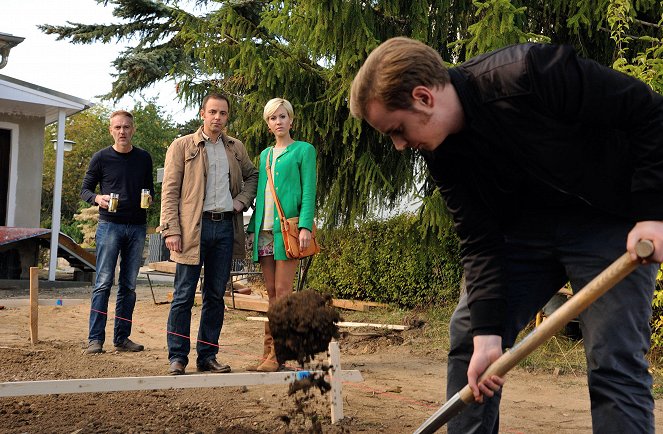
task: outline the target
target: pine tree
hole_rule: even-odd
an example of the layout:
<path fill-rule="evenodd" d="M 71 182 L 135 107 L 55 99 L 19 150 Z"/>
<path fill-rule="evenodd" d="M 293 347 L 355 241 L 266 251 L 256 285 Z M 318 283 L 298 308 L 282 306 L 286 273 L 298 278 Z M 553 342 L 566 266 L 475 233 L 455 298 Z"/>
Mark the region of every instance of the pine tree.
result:
<path fill-rule="evenodd" d="M 446 61 L 457 64 L 476 54 L 513 43 L 529 41 L 547 41 L 574 45 L 582 55 L 648 80 L 653 87 L 661 86 L 663 55 L 661 26 L 663 3 L 652 0 L 579 0 L 521 1 L 499 0 L 298 0 L 195 0 L 193 11 L 178 0 L 94 0 L 104 7 L 112 6 L 121 23 L 106 25 L 73 23 L 63 26 L 42 25 L 42 31 L 76 43 L 139 41 L 122 52 L 114 62 L 118 74 L 107 97 L 116 98 L 140 90 L 160 80 L 173 80 L 183 103 L 196 107 L 201 96 L 213 88 L 232 97 L 230 130 L 245 142 L 253 155 L 272 143 L 262 119 L 262 108 L 267 100 L 280 95 L 293 103 L 296 115 L 293 138 L 313 142 L 319 153 L 318 197 L 324 221 L 329 225 L 348 224 L 378 208 L 391 208 L 401 196 L 418 188 L 424 199 L 422 211 L 427 227 L 439 230 L 447 223 L 440 200 L 429 196 L 434 192 L 417 156 L 413 152 L 396 153 L 385 138 L 350 116 L 347 105 L 348 89 L 358 68 L 371 50 L 388 38 L 403 35 L 418 39 L 437 49 Z"/>

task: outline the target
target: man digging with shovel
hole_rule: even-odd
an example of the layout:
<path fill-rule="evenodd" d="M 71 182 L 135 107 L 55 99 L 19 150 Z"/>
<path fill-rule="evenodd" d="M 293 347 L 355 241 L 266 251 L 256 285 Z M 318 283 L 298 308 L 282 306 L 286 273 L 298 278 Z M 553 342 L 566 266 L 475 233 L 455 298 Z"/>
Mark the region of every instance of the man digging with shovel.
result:
<path fill-rule="evenodd" d="M 409 38 L 392 38 L 371 53 L 353 81 L 350 98 L 351 113 L 392 138 L 396 150 L 410 148 L 421 153 L 453 217 L 461 243 L 467 286 L 451 319 L 447 383 L 447 399 L 469 384 L 475 401 L 447 425 L 450 433 L 497 433 L 499 429 L 499 403 L 503 378 L 493 375 L 477 381 L 486 368 L 514 344 L 517 335 L 567 280 L 577 292 L 626 250 L 636 260 L 635 243 L 644 239 L 653 241 L 654 255 L 579 315 L 585 349 L 594 433 L 654 433 L 652 382 L 645 357 L 650 345 L 651 302 L 657 265 L 663 258 L 663 98 L 642 82 L 580 57 L 569 47 L 538 44 L 515 45 L 468 60 L 460 66 L 447 69 L 437 51 Z"/>

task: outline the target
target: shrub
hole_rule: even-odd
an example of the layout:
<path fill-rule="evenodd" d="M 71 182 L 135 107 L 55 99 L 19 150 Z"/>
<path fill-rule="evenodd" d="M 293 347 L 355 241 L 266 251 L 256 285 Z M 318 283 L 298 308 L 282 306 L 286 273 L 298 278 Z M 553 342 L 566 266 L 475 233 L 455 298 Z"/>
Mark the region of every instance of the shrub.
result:
<path fill-rule="evenodd" d="M 93 206 L 81 201 L 79 204 L 79 213 L 74 215 L 74 220 L 79 223 L 76 224 L 82 235 L 82 241 L 80 242 L 82 247 L 89 248 L 96 247 L 95 239 L 98 220 L 99 217 L 98 206 Z"/>
<path fill-rule="evenodd" d="M 454 231 L 450 226 L 438 236 L 427 234 L 420 228 L 418 218 L 410 214 L 403 214 L 384 221 L 368 221 L 355 227 L 321 231 L 319 237 L 324 250 L 314 258 L 308 277 L 308 286 L 338 298 L 366 300 L 395 304 L 406 308 L 451 302 L 455 304 L 458 298 L 462 269 L 460 264 L 459 243 Z"/>
<path fill-rule="evenodd" d="M 663 264 L 657 274 L 656 286 L 652 304 L 653 310 L 651 321 L 652 332 L 651 341 L 651 357 L 658 360 L 663 352 Z"/>

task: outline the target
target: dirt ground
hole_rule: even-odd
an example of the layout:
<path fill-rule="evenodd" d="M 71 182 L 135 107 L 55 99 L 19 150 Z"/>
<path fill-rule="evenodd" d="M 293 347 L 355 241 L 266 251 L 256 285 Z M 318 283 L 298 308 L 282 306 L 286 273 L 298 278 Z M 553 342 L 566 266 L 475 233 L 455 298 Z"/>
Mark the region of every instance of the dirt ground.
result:
<path fill-rule="evenodd" d="M 295 412 L 295 396 L 288 396 L 286 385 L 78 394 L 0 398 L 0 433 L 282 433 L 314 432 L 312 420 L 318 419 L 324 433 L 405 433 L 413 431 L 444 403 L 445 354 L 429 352 L 422 329 L 375 334 L 372 329 L 342 329 L 340 342 L 342 369 L 360 369 L 364 382 L 343 384 L 344 419 L 337 425 L 331 425 L 329 396 L 315 391 L 304 416 Z M 169 304 L 154 305 L 148 286 L 139 286 L 131 338 L 147 347 L 142 353 L 116 353 L 112 346 L 112 322 L 107 327 L 106 353 L 96 355 L 84 355 L 89 308 L 89 289 L 43 291 L 39 313 L 39 344 L 31 346 L 29 330 L 29 308 L 26 302 L 13 297 L 27 297 L 27 291 L 0 290 L 0 358 L 2 362 L 0 382 L 61 379 L 167 375 L 168 364 L 165 333 Z M 503 398 L 501 433 L 526 433 L 591 432 L 588 395 L 584 376 L 535 374 L 517 369 L 509 375 Z M 230 365 L 234 372 L 245 372 L 248 366 L 255 363 L 262 348 L 263 322 L 245 320 L 256 312 L 227 310 L 221 337 L 219 361 Z M 201 306 L 193 306 L 192 334 L 196 334 Z M 163 286 L 155 288 L 157 300 L 164 300 L 171 288 Z M 657 428 L 663 432 L 661 402 L 656 403 Z M 190 363 L 186 374 L 195 376 L 195 363 Z M 56 305 L 56 298 L 62 298 L 62 306 Z"/>

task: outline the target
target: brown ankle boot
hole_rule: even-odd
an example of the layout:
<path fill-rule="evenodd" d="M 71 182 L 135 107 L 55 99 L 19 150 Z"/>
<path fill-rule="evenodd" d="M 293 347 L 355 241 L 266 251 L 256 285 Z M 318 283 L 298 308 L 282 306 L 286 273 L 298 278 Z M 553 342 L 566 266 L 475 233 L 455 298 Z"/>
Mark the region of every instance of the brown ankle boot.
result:
<path fill-rule="evenodd" d="M 257 367 L 257 371 L 262 372 L 276 372 L 279 370 L 280 366 L 277 360 L 273 344 L 272 344 L 270 352 L 265 361 Z"/>
<path fill-rule="evenodd" d="M 247 367 L 247 371 L 257 371 L 261 364 L 266 361 L 272 349 L 273 341 L 273 337 L 272 337 L 268 322 L 265 323 L 263 354 L 260 358 L 255 365 L 250 365 L 252 366 Z"/>

